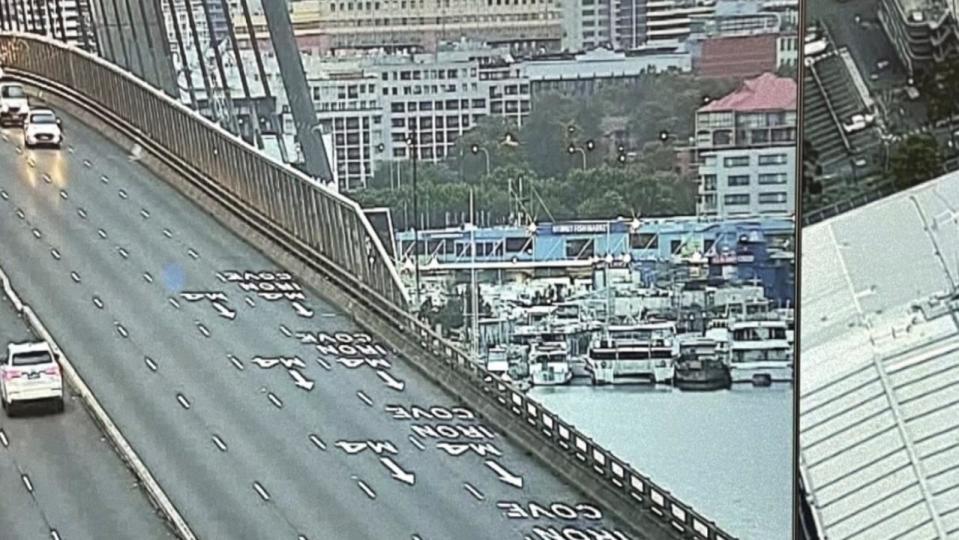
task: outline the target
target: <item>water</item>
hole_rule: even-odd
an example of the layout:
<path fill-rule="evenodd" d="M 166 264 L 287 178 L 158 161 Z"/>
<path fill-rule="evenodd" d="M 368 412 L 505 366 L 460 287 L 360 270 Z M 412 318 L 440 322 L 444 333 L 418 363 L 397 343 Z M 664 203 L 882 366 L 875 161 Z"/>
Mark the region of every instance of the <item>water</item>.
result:
<path fill-rule="evenodd" d="M 757 389 L 746 387 L 714 392 L 684 392 L 674 389 L 654 389 L 635 386 L 599 387 L 585 386 L 535 387 L 529 395 L 538 400 L 687 504 L 731 534 L 743 540 L 788 540 L 792 532 L 793 458 L 793 388 L 784 386 Z"/>

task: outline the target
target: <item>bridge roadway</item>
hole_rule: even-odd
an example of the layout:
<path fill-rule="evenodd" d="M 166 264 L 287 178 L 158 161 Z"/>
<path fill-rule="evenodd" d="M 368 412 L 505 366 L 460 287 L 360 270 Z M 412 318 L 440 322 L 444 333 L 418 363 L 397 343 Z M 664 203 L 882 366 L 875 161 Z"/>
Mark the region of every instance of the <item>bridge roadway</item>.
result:
<path fill-rule="evenodd" d="M 347 342 L 358 329 L 348 316 L 307 289 L 299 305 L 288 299 L 272 301 L 250 288 L 277 288 L 265 274 L 242 285 L 230 280 L 233 272 L 277 270 L 274 264 L 143 167 L 137 157 L 71 117 L 63 115 L 67 143 L 62 150 L 22 150 L 22 132 L 5 128 L 0 143 L 0 244 L 7 273 L 25 301 L 30 303 L 199 537 L 245 539 L 451 539 L 628 538 L 598 531 L 619 531 L 619 524 L 585 506 L 575 513 L 563 505 L 544 515 L 539 506 L 588 503 L 573 486 L 563 483 L 521 449 L 461 411 L 450 411 L 456 402 L 410 366 L 387 353 L 388 367 L 355 364 L 349 346 L 322 353 L 299 332 L 325 332 Z M 414 406 L 433 411 L 435 418 L 402 419 Z M 184 296 L 191 292 L 213 292 L 213 300 Z M 276 363 L 282 356 L 299 358 Z"/>
<path fill-rule="evenodd" d="M 54 530 L 62 539 L 133 538 L 155 540 L 176 538 L 157 515 L 143 492 L 137 488 L 135 479 L 109 445 L 81 404 L 68 395 L 64 414 L 49 414 L 50 407 L 31 406 L 22 410 L 24 415 L 12 419 L 0 414 L 0 538 L 21 540 L 50 539 Z M 0 347 L 12 342 L 35 340 L 4 294 L 0 293 Z"/>

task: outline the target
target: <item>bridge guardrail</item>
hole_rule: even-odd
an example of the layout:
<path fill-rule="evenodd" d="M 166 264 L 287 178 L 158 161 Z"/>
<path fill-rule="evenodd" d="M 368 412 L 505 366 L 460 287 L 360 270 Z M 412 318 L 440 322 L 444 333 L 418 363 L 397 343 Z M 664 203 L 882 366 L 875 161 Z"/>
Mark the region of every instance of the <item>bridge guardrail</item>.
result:
<path fill-rule="evenodd" d="M 407 295 L 379 239 L 355 202 L 314 186 L 306 176 L 291 168 L 277 163 L 173 99 L 100 58 L 49 39 L 17 33 L 0 33 L 0 63 L 7 73 L 60 94 L 114 124 L 162 158 L 200 178 L 195 184 L 253 226 L 268 235 L 330 280 L 353 299 L 414 340 L 435 358 L 481 391 L 491 402 L 521 421 L 544 443 L 559 449 L 600 484 L 612 489 L 636 511 L 652 516 L 679 537 L 697 540 L 731 540 L 735 538 L 552 412 L 511 385 L 498 380 L 483 367 L 472 362 L 466 354 L 407 311 Z"/>

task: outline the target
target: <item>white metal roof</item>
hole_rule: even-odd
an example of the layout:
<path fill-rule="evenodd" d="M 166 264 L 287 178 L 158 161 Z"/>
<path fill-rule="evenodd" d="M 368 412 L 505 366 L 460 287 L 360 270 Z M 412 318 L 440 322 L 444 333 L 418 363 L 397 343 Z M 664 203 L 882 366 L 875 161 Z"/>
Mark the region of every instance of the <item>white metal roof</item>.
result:
<path fill-rule="evenodd" d="M 959 538 L 959 317 L 947 315 L 928 321 L 909 306 L 939 291 L 951 290 L 959 275 L 959 174 L 953 173 L 924 185 L 803 229 L 802 282 L 800 437 L 802 465 L 820 525 L 827 539 L 931 539 Z"/>

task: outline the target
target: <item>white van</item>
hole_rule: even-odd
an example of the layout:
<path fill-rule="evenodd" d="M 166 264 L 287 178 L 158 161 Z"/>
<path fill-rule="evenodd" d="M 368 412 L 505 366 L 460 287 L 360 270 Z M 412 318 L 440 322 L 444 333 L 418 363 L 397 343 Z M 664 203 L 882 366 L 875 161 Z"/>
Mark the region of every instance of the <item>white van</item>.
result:
<path fill-rule="evenodd" d="M 0 86 L 0 126 L 15 125 L 22 125 L 30 109 L 27 95 L 22 85 L 18 83 L 2 83 Z"/>

